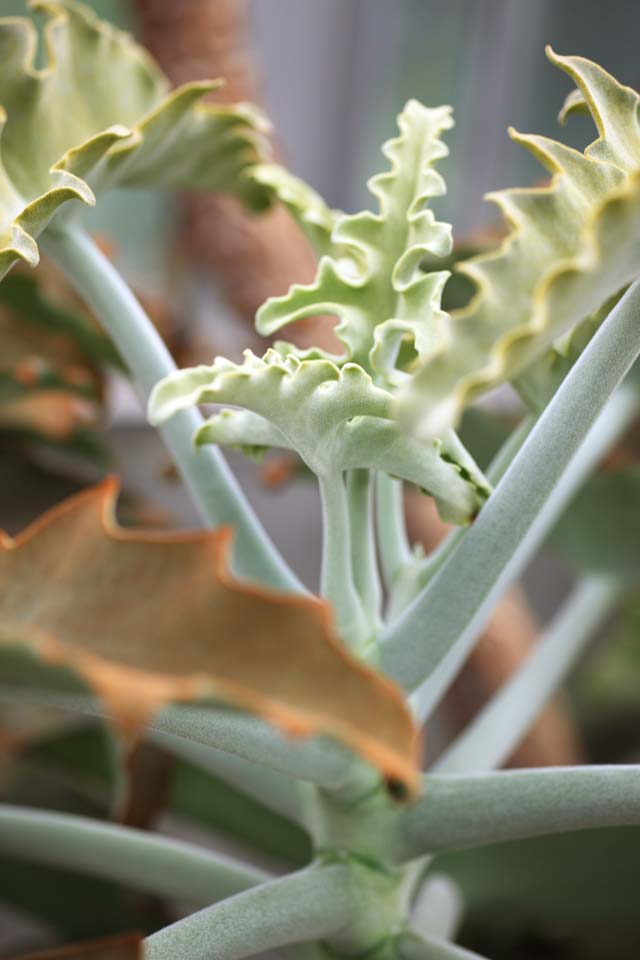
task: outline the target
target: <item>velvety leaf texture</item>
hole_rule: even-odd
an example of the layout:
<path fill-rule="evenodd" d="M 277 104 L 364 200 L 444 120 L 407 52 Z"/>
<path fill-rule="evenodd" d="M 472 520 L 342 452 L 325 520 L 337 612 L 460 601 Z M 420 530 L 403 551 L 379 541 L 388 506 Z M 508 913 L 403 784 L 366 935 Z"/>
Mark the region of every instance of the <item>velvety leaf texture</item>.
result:
<path fill-rule="evenodd" d="M 55 507 L 16 539 L 0 539 L 0 662 L 24 650 L 47 664 L 69 667 L 102 697 L 117 727 L 130 739 L 138 734 L 156 710 L 167 702 L 212 698 L 256 713 L 293 735 L 323 733 L 340 739 L 390 776 L 414 790 L 417 780 L 417 735 L 402 696 L 392 683 L 352 658 L 335 639 L 329 606 L 318 598 L 282 595 L 235 580 L 228 570 L 231 530 L 177 534 L 131 531 L 118 527 L 113 518 L 117 484 L 112 479 Z"/>
<path fill-rule="evenodd" d="M 31 3 L 48 18 L 44 34 L 46 66 L 42 71 L 33 66 L 37 43 L 34 25 L 25 18 L 0 19 L 0 118 L 3 123 L 0 140 L 0 276 L 19 258 L 34 265 L 39 258 L 36 239 L 65 201 L 74 199 L 93 206 L 96 192 L 112 186 L 179 187 L 229 191 L 258 207 L 269 201 L 265 189 L 247 176 L 250 169 L 260 158 L 261 133 L 266 129 L 264 119 L 249 105 L 223 106 L 199 102 L 215 84 L 204 82 L 187 84 L 170 93 L 168 82 L 143 48 L 127 34 L 97 19 L 92 10 L 72 0 Z"/>
<path fill-rule="evenodd" d="M 295 181 L 273 175 L 271 167 L 262 177 L 280 196 L 309 234 L 309 224 L 315 225 L 316 246 L 324 253 L 314 282 L 309 286 L 294 285 L 284 297 L 270 299 L 257 313 L 257 329 L 266 336 L 300 318 L 319 313 L 334 314 L 341 320 L 334 332 L 345 345 L 345 356 L 337 359 L 358 363 L 381 386 L 392 386 L 405 379 L 405 353 L 412 359 L 428 354 L 439 341 L 441 327 L 447 317 L 440 307 L 440 297 L 448 272 L 424 273 L 421 267 L 426 258 L 447 255 L 452 247 L 450 225 L 438 222 L 427 205 L 430 199 L 445 193 L 445 183 L 432 165 L 448 153 L 439 135 L 453 125 L 450 108 L 429 109 L 411 99 L 398 117 L 399 135 L 385 144 L 382 151 L 391 163 L 391 169 L 370 179 L 368 186 L 379 203 L 379 211 L 337 216 L 318 203 L 318 197 Z"/>
<path fill-rule="evenodd" d="M 442 440 L 419 441 L 405 435 L 391 417 L 392 394 L 374 384 L 370 376 L 358 365 L 350 362 L 340 367 L 328 359 L 301 360 L 293 354 L 283 357 L 277 350 L 269 350 L 262 360 L 247 350 L 243 364 L 239 365 L 220 357 L 212 365 L 183 370 L 158 383 L 150 398 L 150 416 L 153 422 L 161 423 L 180 410 L 198 403 L 231 403 L 245 410 L 224 410 L 207 421 L 195 437 L 197 443 L 221 443 L 251 451 L 271 446 L 295 449 L 318 477 L 329 477 L 348 468 L 374 468 L 414 483 L 433 496 L 444 519 L 454 523 L 467 523 L 478 511 L 490 489 L 478 468 L 451 430 Z"/>
<path fill-rule="evenodd" d="M 471 260 L 458 267 L 477 284 L 477 294 L 468 307 L 453 314 L 443 329 L 445 335 L 411 380 L 402 387 L 397 411 L 404 423 L 422 435 L 433 436 L 458 420 L 464 407 L 479 394 L 502 381 L 517 378 L 528 365 L 638 275 L 640 260 L 640 130 L 638 93 L 621 85 L 600 67 L 581 57 L 559 57 L 549 50 L 548 57 L 571 77 L 578 87 L 578 95 L 569 97 L 563 114 L 588 109 L 600 136 L 582 153 L 548 138 L 511 132 L 511 137 L 535 155 L 553 176 L 548 186 L 529 189 L 510 189 L 488 195 L 504 214 L 512 230 L 498 250 Z"/>

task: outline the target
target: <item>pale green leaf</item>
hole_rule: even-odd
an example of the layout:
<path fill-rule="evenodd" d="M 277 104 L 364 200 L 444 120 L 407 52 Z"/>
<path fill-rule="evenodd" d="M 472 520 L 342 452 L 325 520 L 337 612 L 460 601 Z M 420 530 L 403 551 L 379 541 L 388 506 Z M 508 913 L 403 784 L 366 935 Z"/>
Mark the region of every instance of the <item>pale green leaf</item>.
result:
<path fill-rule="evenodd" d="M 303 181 L 292 174 L 285 168 L 276 164 L 259 164 L 250 175 L 256 182 L 272 191 L 278 199 L 287 209 L 306 235 L 316 253 L 320 256 L 333 252 L 331 237 L 335 224 L 342 215 L 340 211 L 330 209 L 319 194 Z"/>
<path fill-rule="evenodd" d="M 32 3 L 48 17 L 44 35 L 47 64 L 44 69 L 35 69 L 36 33 L 32 22 L 24 18 L 0 19 L 0 118 L 3 122 L 0 144 L 0 273 L 5 273 L 18 258 L 35 265 L 39 256 L 35 240 L 66 200 L 76 199 L 93 206 L 96 192 L 112 186 L 179 187 L 228 191 L 258 205 L 266 203 L 265 190 L 247 175 L 259 158 L 260 133 L 266 128 L 261 116 L 247 105 L 232 107 L 198 102 L 215 84 L 204 82 L 187 84 L 170 93 L 168 82 L 143 48 L 128 35 L 97 19 L 92 10 L 72 0 Z"/>
<path fill-rule="evenodd" d="M 453 314 L 444 338 L 404 389 L 398 405 L 401 419 L 423 435 L 437 435 L 445 426 L 456 422 L 465 406 L 479 394 L 502 381 L 515 378 L 555 342 L 637 276 L 640 270 L 640 124 L 638 118 L 639 94 L 619 84 L 598 66 L 580 57 L 558 57 L 549 50 L 549 58 L 575 81 L 582 95 L 570 99 L 569 110 L 586 103 L 599 131 L 599 138 L 583 154 L 549 138 L 511 133 L 512 137 L 533 153 L 553 176 L 549 186 L 501 191 L 488 197 L 500 207 L 512 229 L 499 250 L 468 261 L 460 269 L 477 283 L 478 292 L 468 307 Z"/>
<path fill-rule="evenodd" d="M 341 321 L 334 332 L 345 345 L 344 360 L 359 363 L 380 385 L 393 385 L 405 376 L 406 354 L 411 359 L 429 354 L 441 340 L 441 326 L 447 322 L 439 304 L 447 271 L 425 274 L 420 267 L 426 258 L 445 256 L 451 249 L 451 227 L 437 221 L 427 206 L 429 200 L 445 193 L 445 183 L 432 165 L 448 153 L 439 136 L 453 124 L 449 107 L 430 109 L 411 99 L 398 118 L 400 135 L 384 144 L 383 153 L 392 162 L 390 171 L 372 177 L 368 186 L 379 203 L 379 211 L 340 216 L 334 224 L 329 246 L 327 240 L 330 212 L 296 182 L 288 181 L 289 201 L 281 188 L 280 195 L 303 223 L 322 219 L 324 248 L 329 255 L 322 257 L 314 283 L 307 286 L 294 285 L 287 295 L 267 301 L 257 314 L 257 330 L 267 335 L 300 318 L 321 313 L 335 314 Z M 270 182 L 277 189 L 277 177 Z"/>
<path fill-rule="evenodd" d="M 150 399 L 150 419 L 159 424 L 181 410 L 199 403 L 230 403 L 244 408 L 242 412 L 224 411 L 205 423 L 196 435 L 196 443 L 230 443 L 234 446 L 257 447 L 273 445 L 294 449 L 317 476 L 328 478 L 345 469 L 372 467 L 416 484 L 434 497 L 444 518 L 456 523 L 466 523 L 476 514 L 488 492 L 487 482 L 451 430 L 443 440 L 421 442 L 403 434 L 391 418 L 391 394 L 374 384 L 369 374 L 352 362 L 339 367 L 328 359 L 301 360 L 292 353 L 284 359 L 276 350 L 269 350 L 262 359 L 247 351 L 242 365 L 218 357 L 213 365 L 184 370 L 158 383 Z"/>

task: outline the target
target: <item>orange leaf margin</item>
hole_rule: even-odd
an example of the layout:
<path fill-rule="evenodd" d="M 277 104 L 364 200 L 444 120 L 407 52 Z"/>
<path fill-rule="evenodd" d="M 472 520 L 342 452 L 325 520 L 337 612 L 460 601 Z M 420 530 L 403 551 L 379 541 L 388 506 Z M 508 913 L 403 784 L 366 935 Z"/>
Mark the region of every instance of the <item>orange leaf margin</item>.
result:
<path fill-rule="evenodd" d="M 255 713 L 290 735 L 328 734 L 343 742 L 413 794 L 418 788 L 418 735 L 401 691 L 387 679 L 353 658 L 335 638 L 330 605 L 318 598 L 282 594 L 235 579 L 228 567 L 232 530 L 178 533 L 121 529 L 114 517 L 119 482 L 111 478 L 50 510 L 14 539 L 0 533 L 0 643 L 25 644 L 46 661 L 63 663 L 77 671 L 101 697 L 121 734 L 134 741 L 161 705 L 210 697 Z"/>

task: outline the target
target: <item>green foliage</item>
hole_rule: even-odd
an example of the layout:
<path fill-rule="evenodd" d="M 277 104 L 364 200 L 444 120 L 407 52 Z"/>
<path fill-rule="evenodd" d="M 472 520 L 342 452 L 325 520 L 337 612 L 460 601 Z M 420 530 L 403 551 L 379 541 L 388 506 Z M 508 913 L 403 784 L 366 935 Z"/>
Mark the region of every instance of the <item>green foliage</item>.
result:
<path fill-rule="evenodd" d="M 333 217 L 304 189 L 291 190 L 290 181 L 270 180 L 303 224 L 321 222 L 323 229 L 320 250 L 324 253 L 313 285 L 293 287 L 286 296 L 269 300 L 257 314 L 257 329 L 267 335 L 298 319 L 318 313 L 336 314 L 340 320 L 335 332 L 346 348 L 343 360 L 357 363 L 373 377 L 375 383 L 384 387 L 395 386 L 406 377 L 407 358 L 425 358 L 440 341 L 445 317 L 439 302 L 448 273 L 442 271 L 426 274 L 420 269 L 425 258 L 445 256 L 451 250 L 451 233 L 449 225 L 438 222 L 427 206 L 430 199 L 445 192 L 443 179 L 432 166 L 448 152 L 439 136 L 453 125 L 449 108 L 430 109 L 411 99 L 398 118 L 399 136 L 383 145 L 383 154 L 391 161 L 391 171 L 374 176 L 367 185 L 379 203 L 379 211 Z M 326 237 L 332 225 L 330 241 Z"/>
<path fill-rule="evenodd" d="M 214 364 L 181 371 L 156 386 L 149 405 L 151 421 L 160 423 L 186 407 L 201 403 L 231 403 L 246 408 L 241 412 L 226 410 L 205 422 L 194 437 L 197 444 L 220 443 L 252 449 L 273 446 L 294 449 L 318 477 L 330 477 L 346 469 L 365 468 L 376 469 L 415 483 L 435 498 L 443 518 L 455 523 L 464 523 L 475 516 L 489 488 L 477 467 L 451 431 L 442 441 L 417 442 L 403 434 L 391 418 L 392 394 L 375 385 L 363 368 L 352 362 L 340 367 L 328 359 L 299 360 L 293 353 L 284 357 L 272 349 L 261 360 L 247 350 L 242 366 L 219 357 Z"/>
<path fill-rule="evenodd" d="M 111 715 L 110 727 L 55 735 L 10 729 L 6 741 L 13 755 L 0 814 L 0 850 L 46 866 L 33 888 L 34 912 L 50 919 L 51 864 L 205 908 L 152 934 L 143 948 L 149 960 L 211 960 L 229 960 L 295 944 L 305 960 L 377 954 L 381 960 L 476 957 L 411 916 L 428 856 L 455 878 L 472 905 L 506 887 L 548 911 L 548 898 L 526 890 L 537 859 L 552 870 L 558 851 L 530 847 L 532 836 L 640 823 L 640 767 L 634 764 L 496 772 L 546 698 L 555 692 L 596 623 L 605 620 L 628 579 L 637 577 L 636 470 L 599 476 L 581 495 L 558 533 L 575 566 L 595 572 L 564 606 L 532 658 L 446 752 L 439 770 L 420 778 L 418 724 L 444 694 L 503 591 L 521 571 L 586 476 L 638 412 L 638 383 L 625 378 L 640 350 L 640 137 L 638 96 L 585 59 L 552 57 L 579 85 L 563 113 L 589 109 L 601 137 L 583 155 L 545 138 L 515 135 L 554 175 L 549 186 L 494 195 L 513 229 L 498 251 L 477 257 L 461 268 L 479 287 L 471 302 L 446 314 L 441 299 L 451 257 L 451 232 L 427 207 L 445 188 L 433 164 L 447 154 L 440 136 L 452 126 L 451 111 L 409 101 L 399 118 L 399 135 L 382 148 L 391 168 L 368 182 L 379 209 L 350 216 L 329 209 L 316 192 L 262 156 L 263 119 L 250 108 L 202 105 L 209 83 L 189 84 L 173 92 L 143 49 L 72 0 L 34 4 L 46 14 L 44 70 L 34 70 L 35 32 L 25 19 L 0 20 L 0 100 L 7 114 L 0 144 L 0 273 L 19 259 L 36 264 L 38 236 L 104 325 L 115 347 L 64 309 L 51 308 L 23 277 L 0 295 L 12 310 L 30 311 L 33 323 L 71 336 L 94 364 L 125 359 L 207 522 L 235 527 L 237 550 L 229 563 L 229 533 L 139 534 L 113 524 L 113 483 L 83 494 L 16 538 L 0 537 L 2 697 L 9 703 Z M 329 313 L 338 316 L 342 356 L 281 345 L 237 364 L 225 359 L 179 372 L 130 289 L 82 231 L 68 199 L 90 203 L 112 185 L 224 190 L 260 210 L 276 198 L 285 205 L 321 256 L 315 281 L 261 307 L 257 328 L 268 335 L 302 316 Z M 268 446 L 294 450 L 319 480 L 323 506 L 322 599 L 273 591 L 304 591 L 259 524 L 217 453 L 216 443 L 258 454 Z M 126 808 L 116 734 L 126 747 L 148 731 L 175 764 L 168 810 L 293 865 L 309 868 L 282 878 L 157 833 L 102 822 L 106 806 Z M 502 447 L 474 411 L 478 447 L 498 454 L 488 472 L 501 477 L 495 493 L 450 427 L 478 393 L 506 380 L 513 381 L 533 412 Z M 443 518 L 464 526 L 425 560 L 410 550 L 399 487 L 388 476 L 414 483 L 433 496 Z M 31 776 L 56 784 L 72 809 L 106 798 L 96 818 L 31 809 L 19 793 Z M 30 873 L 18 871 L 12 901 L 23 906 Z M 582 876 L 584 849 L 558 844 Z M 194 407 L 206 403 L 232 405 L 204 421 Z M 72 878 L 59 875 L 65 890 L 88 910 Z M 517 838 L 514 857 L 485 847 Z M 82 930 L 64 905 L 59 929 Z M 379 567 L 393 596 L 383 611 Z M 610 834 L 605 838 L 615 857 L 624 857 Z M 530 855 L 532 868 L 523 880 L 521 859 Z M 615 918 L 627 923 L 625 896 Z M 453 850 L 480 847 L 457 861 Z M 449 303 L 467 299 L 458 287 Z"/>
<path fill-rule="evenodd" d="M 90 9 L 72 0 L 32 4 L 48 17 L 45 33 L 46 67 L 35 69 L 36 33 L 30 20 L 10 17 L 0 21 L 0 101 L 3 125 L 0 143 L 0 273 L 5 273 L 18 258 L 34 266 L 39 257 L 36 239 L 63 204 L 72 199 L 93 206 L 96 193 L 113 186 L 186 187 L 213 190 L 224 189 L 259 207 L 267 202 L 265 191 L 246 175 L 259 156 L 258 141 L 266 126 L 258 113 L 247 107 L 232 108 L 200 103 L 201 98 L 216 85 L 208 82 L 189 83 L 169 94 L 168 83 L 149 55 L 126 34 L 98 20 Z"/>
<path fill-rule="evenodd" d="M 527 366 L 636 276 L 640 249 L 640 124 L 638 118 L 639 94 L 619 84 L 600 67 L 580 57 L 558 57 L 549 50 L 549 58 L 575 81 L 598 129 L 599 137 L 583 154 L 548 138 L 511 132 L 512 138 L 534 154 L 553 177 L 549 185 L 530 189 L 510 189 L 488 195 L 500 208 L 512 229 L 498 251 L 478 256 L 460 267 L 477 285 L 477 294 L 469 306 L 452 315 L 440 343 L 403 388 L 399 401 L 399 414 L 415 431 L 434 436 L 446 426 L 456 422 L 464 409 L 478 394 L 505 380 L 517 378 Z"/>

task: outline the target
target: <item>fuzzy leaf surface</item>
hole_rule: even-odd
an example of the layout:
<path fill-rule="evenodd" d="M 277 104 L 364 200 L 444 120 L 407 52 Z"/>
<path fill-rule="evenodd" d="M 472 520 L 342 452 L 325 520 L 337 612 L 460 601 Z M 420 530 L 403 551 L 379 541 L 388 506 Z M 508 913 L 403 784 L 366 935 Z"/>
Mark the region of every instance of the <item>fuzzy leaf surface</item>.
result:
<path fill-rule="evenodd" d="M 466 262 L 459 267 L 477 285 L 477 294 L 468 307 L 454 313 L 439 345 L 403 389 L 397 410 L 401 419 L 416 432 L 426 436 L 436 435 L 447 425 L 455 424 L 466 406 L 478 395 L 503 381 L 516 379 L 526 367 L 638 275 L 640 260 L 640 130 L 638 93 L 620 84 L 597 65 L 581 57 L 559 57 L 549 50 L 549 58 L 575 81 L 581 96 L 570 101 L 569 108 L 588 107 L 600 136 L 582 153 L 545 137 L 510 132 L 513 139 L 531 152 L 553 176 L 548 186 L 526 189 L 508 189 L 487 196 L 500 208 L 512 229 L 498 250 Z"/>
<path fill-rule="evenodd" d="M 417 736 L 402 696 L 392 683 L 351 658 L 334 638 L 329 606 L 316 598 L 282 595 L 234 580 L 227 565 L 231 531 L 175 534 L 123 530 L 114 522 L 115 482 L 110 480 L 55 507 L 17 538 L 0 540 L 0 640 L 3 668 L 23 652 L 54 668 L 67 667 L 101 696 L 121 733 L 133 739 L 163 703 L 211 698 L 255 713 L 295 736 L 323 732 L 349 745 L 391 777 L 414 789 L 417 776 Z"/>
<path fill-rule="evenodd" d="M 353 361 L 370 373 L 376 383 L 390 387 L 406 377 L 404 354 L 412 358 L 429 353 L 440 338 L 440 328 L 447 319 L 439 304 L 447 272 L 424 273 L 420 266 L 426 258 L 447 255 L 452 247 L 450 226 L 437 221 L 427 205 L 430 199 L 445 193 L 445 182 L 432 166 L 448 152 L 439 136 L 453 125 L 449 107 L 430 109 L 411 99 L 398 117 L 399 135 L 383 145 L 383 154 L 390 160 L 391 169 L 368 180 L 369 189 L 379 203 L 379 211 L 337 216 L 330 234 L 331 212 L 319 205 L 314 192 L 271 175 L 271 184 L 303 226 L 321 221 L 323 257 L 312 285 L 294 285 L 285 296 L 271 299 L 257 312 L 257 329 L 267 336 L 299 318 L 327 312 L 340 318 L 335 333 L 345 346 L 344 361 Z"/>
<path fill-rule="evenodd" d="M 153 391 L 149 407 L 152 423 L 163 422 L 180 410 L 201 403 L 230 403 L 245 409 L 239 411 L 225 410 L 208 420 L 196 435 L 196 443 L 224 443 L 250 451 L 270 446 L 295 449 L 313 472 L 324 478 L 346 469 L 361 468 L 377 469 L 416 484 L 433 496 L 444 519 L 454 523 L 466 523 L 476 514 L 490 489 L 481 473 L 451 430 L 443 440 L 421 442 L 403 434 L 391 417 L 392 394 L 376 385 L 361 367 L 351 362 L 340 367 L 328 359 L 301 360 L 292 353 L 284 357 L 276 350 L 269 350 L 262 359 L 247 351 L 241 366 L 220 357 L 212 364 L 181 371 L 160 382 Z"/>
<path fill-rule="evenodd" d="M 37 43 L 34 25 L 27 18 L 3 18 L 0 25 L 0 276 L 19 258 L 34 266 L 39 257 L 36 239 L 65 201 L 74 199 L 93 206 L 96 192 L 112 186 L 176 187 L 228 191 L 259 207 L 268 201 L 264 189 L 246 175 L 260 157 L 259 142 L 265 123 L 257 112 L 245 105 L 234 107 L 200 103 L 201 98 L 216 85 L 209 82 L 189 83 L 169 93 L 169 83 L 144 49 L 127 34 L 99 20 L 89 8 L 72 0 L 35 1 L 31 8 L 42 11 L 47 18 L 44 34 L 46 65 L 42 70 L 33 66 Z"/>

